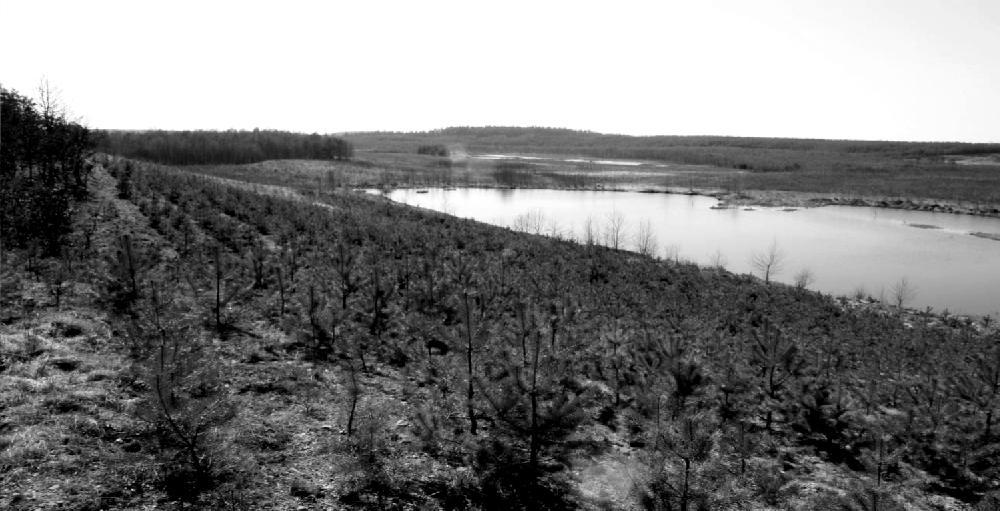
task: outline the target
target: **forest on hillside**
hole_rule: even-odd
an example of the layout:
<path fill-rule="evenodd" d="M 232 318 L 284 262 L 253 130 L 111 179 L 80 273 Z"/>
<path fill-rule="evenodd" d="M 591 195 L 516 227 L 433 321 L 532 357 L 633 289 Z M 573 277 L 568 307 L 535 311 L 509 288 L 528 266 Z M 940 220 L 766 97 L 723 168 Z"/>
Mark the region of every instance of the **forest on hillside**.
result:
<path fill-rule="evenodd" d="M 351 144 L 341 138 L 330 135 L 306 134 L 281 131 L 256 129 L 252 131 L 164 131 L 160 130 L 134 131 L 102 130 L 97 133 L 97 146 L 100 151 L 158 163 L 178 165 L 207 164 L 243 164 L 275 159 L 345 160 L 351 158 L 353 151 Z"/>

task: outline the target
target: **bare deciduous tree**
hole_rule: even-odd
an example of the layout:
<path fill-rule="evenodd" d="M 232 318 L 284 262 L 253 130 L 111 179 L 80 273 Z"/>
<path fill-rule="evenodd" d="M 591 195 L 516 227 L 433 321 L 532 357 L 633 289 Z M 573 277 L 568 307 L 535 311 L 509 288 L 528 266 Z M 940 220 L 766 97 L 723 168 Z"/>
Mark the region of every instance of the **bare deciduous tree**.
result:
<path fill-rule="evenodd" d="M 657 251 L 658 243 L 650 219 L 645 219 L 640 223 L 636 237 L 636 251 L 640 254 L 649 257 L 655 257 Z"/>
<path fill-rule="evenodd" d="M 44 122 L 50 125 L 60 119 L 64 119 L 67 115 L 66 109 L 61 100 L 62 92 L 58 87 L 53 87 L 49 82 L 47 78 L 43 78 L 40 82 L 38 88 L 38 103 L 42 116 Z"/>
<path fill-rule="evenodd" d="M 606 228 L 605 239 L 606 245 L 607 245 L 616 250 L 620 248 L 624 240 L 625 230 L 625 220 L 623 215 L 616 210 L 611 212 L 608 217 L 608 223 Z"/>
<path fill-rule="evenodd" d="M 891 287 L 892 296 L 893 302 L 897 309 L 901 311 L 906 304 L 915 298 L 916 294 L 916 289 L 905 276 Z"/>
<path fill-rule="evenodd" d="M 772 277 L 783 270 L 785 262 L 785 255 L 778 247 L 776 241 L 772 241 L 769 247 L 766 251 L 753 254 L 751 258 L 751 264 L 753 268 L 759 272 L 766 283 L 769 283 Z"/>

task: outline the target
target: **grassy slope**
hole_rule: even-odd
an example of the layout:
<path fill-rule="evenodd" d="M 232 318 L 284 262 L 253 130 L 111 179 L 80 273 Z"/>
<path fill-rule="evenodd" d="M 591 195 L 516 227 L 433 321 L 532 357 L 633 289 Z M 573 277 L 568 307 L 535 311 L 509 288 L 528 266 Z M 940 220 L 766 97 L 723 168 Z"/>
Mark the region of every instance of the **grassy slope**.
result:
<path fill-rule="evenodd" d="M 73 278 L 63 284 L 65 295 L 56 308 L 48 275 L 60 262 L 51 260 L 35 274 L 27 272 L 25 262 L 5 252 L 3 284 L 5 318 L 0 341 L 4 370 L 0 376 L 0 420 L 5 448 L 0 455 L 0 487 L 4 489 L 0 506 L 11 509 L 31 509 L 59 504 L 69 509 L 99 509 L 110 502 L 128 503 L 127 494 L 144 486 L 144 475 L 155 471 L 151 457 L 141 452 L 129 452 L 144 439 L 134 414 L 135 394 L 126 388 L 130 362 L 121 349 L 121 332 L 116 332 L 102 306 L 95 301 L 103 272 L 98 255 L 112 252 L 116 234 L 126 231 L 147 243 L 155 243 L 157 237 L 143 222 L 134 205 L 114 199 L 114 179 L 98 171 L 91 184 L 96 196 L 77 215 L 77 235 L 84 225 L 97 220 L 90 250 L 74 262 Z"/>
<path fill-rule="evenodd" d="M 172 463 L 162 454 L 168 450 L 141 409 L 149 384 L 128 354 L 132 343 L 120 319 L 108 313 L 106 305 L 96 300 L 109 275 L 105 258 L 114 252 L 114 243 L 120 234 L 129 234 L 147 253 L 159 253 L 168 261 L 177 256 L 170 243 L 159 235 L 131 202 L 115 198 L 114 179 L 98 167 L 92 186 L 96 195 L 78 214 L 79 223 L 89 223 L 95 214 L 99 226 L 93 238 L 93 252 L 86 253 L 65 288 L 60 307 L 55 306 L 44 268 L 41 276 L 30 275 L 16 255 L 7 254 L 3 284 L 5 312 L 0 341 L 0 509 L 133 509 L 178 506 L 164 490 L 164 478 Z M 225 431 L 213 432 L 213 441 L 225 444 L 229 452 L 219 456 L 221 466 L 239 476 L 226 477 L 214 493 L 199 504 L 212 509 L 296 509 L 324 494 L 333 498 L 348 492 L 359 471 L 357 461 L 343 445 L 344 377 L 333 367 L 320 367 L 301 361 L 289 336 L 267 320 L 252 319 L 242 325 L 253 333 L 236 344 L 214 342 L 213 353 L 221 360 L 223 382 L 238 413 Z M 373 376 L 361 376 L 366 410 L 393 424 L 404 418 L 399 411 L 406 399 L 405 377 L 386 367 Z M 436 461 L 417 456 L 386 467 L 391 474 L 409 479 L 427 475 Z M 150 275 L 166 273 L 165 263 L 148 269 Z"/>
<path fill-rule="evenodd" d="M 64 507 L 133 509 L 164 501 L 165 446 L 158 443 L 150 425 L 136 417 L 144 390 L 127 356 L 128 343 L 119 324 L 94 300 L 108 274 L 103 262 L 118 234 L 129 233 L 163 262 L 150 267 L 149 278 L 171 281 L 169 265 L 179 251 L 176 241 L 151 228 L 147 217 L 131 203 L 114 198 L 112 178 L 98 170 L 95 200 L 80 213 L 83 222 L 96 210 L 101 218 L 94 247 L 58 309 L 52 306 L 48 285 L 24 273 L 17 259 L 7 259 L 3 300 L 8 311 L 0 342 L 5 366 L 0 374 L 0 434 L 5 448 L 0 454 L 0 506 L 29 509 L 63 503 Z M 601 340 L 609 334 L 607 304 L 618 304 L 616 323 L 631 335 L 644 328 L 666 337 L 677 334 L 675 323 L 696 340 L 693 354 L 716 383 L 726 374 L 727 359 L 707 354 L 716 335 L 749 336 L 754 315 L 763 313 L 800 342 L 804 357 L 817 360 L 835 352 L 848 360 L 841 383 L 863 396 L 862 379 L 875 350 L 895 350 L 919 340 L 923 352 L 897 356 L 900 371 L 921 374 L 964 367 L 961 357 L 987 342 L 960 325 L 907 329 L 897 320 L 879 313 L 851 312 L 823 297 L 690 266 L 668 265 L 628 254 L 585 248 L 395 206 L 372 198 L 338 194 L 326 198 L 331 208 L 314 211 L 341 228 L 352 226 L 393 239 L 406 263 L 432 262 L 428 246 L 467 254 L 484 266 L 512 256 L 517 274 L 563 286 L 550 292 L 579 300 L 580 314 L 566 335 L 575 342 L 583 378 L 597 379 L 592 365 L 608 359 Z M 211 506 L 283 508 L 386 504 L 363 492 L 369 474 L 354 444 L 344 436 L 347 393 L 344 366 L 304 359 L 301 336 L 274 315 L 274 288 L 267 293 L 250 294 L 238 303 L 240 335 L 224 340 L 208 335 L 212 352 L 220 362 L 221 377 L 238 414 L 214 439 L 229 450 L 219 456 L 234 475 L 201 502 Z M 427 359 L 421 346 L 407 343 L 373 349 L 373 371 L 361 375 L 360 429 L 370 428 L 378 438 L 377 450 L 394 453 L 381 469 L 407 497 L 388 496 L 390 504 L 441 505 L 441 493 L 454 493 L 469 476 L 469 448 L 459 434 L 454 447 L 429 452 L 414 431 L 416 412 L 439 400 L 437 387 L 450 382 L 429 377 L 435 371 L 459 371 L 451 362 Z M 590 419 L 574 434 L 566 476 L 580 492 L 574 503 L 581 506 L 629 506 L 631 485 L 642 477 L 621 479 L 620 473 L 642 472 L 639 438 L 621 423 L 616 430 Z M 772 450 L 750 455 L 764 476 L 778 457 L 786 463 L 776 494 L 785 505 L 807 510 L 872 481 L 869 475 L 820 460 L 789 428 Z M 948 500 L 927 495 L 940 481 L 915 465 L 908 464 L 887 484 L 899 499 L 921 506 Z M 765 506 L 758 479 L 730 477 L 724 492 L 752 507 Z M 406 328 L 429 319 L 403 308 L 403 319 L 389 328 L 399 343 L 414 333 Z M 261 230 L 233 210 L 219 215 L 252 233 Z M 692 399 L 711 409 L 717 397 L 715 382 Z M 394 349 L 401 349 L 412 362 L 399 367 L 389 364 Z M 461 327 L 453 323 L 444 335 L 456 348 Z M 178 297 L 191 302 L 184 313 L 197 320 L 197 296 Z M 218 233 L 199 227 L 195 239 L 206 242 Z M 586 283 L 596 263 L 604 284 Z M 719 443 L 718 467 L 733 467 Z M 855 343 L 858 338 L 879 338 L 882 347 Z M 586 412 L 595 417 L 604 405 L 595 401 Z M 863 420 L 882 420 L 896 412 L 890 410 Z M 300 322 L 302 305 L 292 305 Z M 622 422 L 634 412 L 622 409 Z M 281 243 L 276 232 L 267 239 Z"/>

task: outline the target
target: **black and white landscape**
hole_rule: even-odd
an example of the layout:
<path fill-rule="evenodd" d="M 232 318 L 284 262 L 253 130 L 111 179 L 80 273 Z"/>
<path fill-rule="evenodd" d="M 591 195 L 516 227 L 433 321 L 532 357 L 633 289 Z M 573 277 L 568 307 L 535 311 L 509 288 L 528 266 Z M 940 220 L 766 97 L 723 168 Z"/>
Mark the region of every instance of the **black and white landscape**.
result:
<path fill-rule="evenodd" d="M 0 0 L 0 256 L 0 509 L 243 509 L 1000 510 L 1000 134 L 1000 8 L 992 2 L 628 2 L 623 4 L 394 2 L 327 4 L 36 2 Z"/>

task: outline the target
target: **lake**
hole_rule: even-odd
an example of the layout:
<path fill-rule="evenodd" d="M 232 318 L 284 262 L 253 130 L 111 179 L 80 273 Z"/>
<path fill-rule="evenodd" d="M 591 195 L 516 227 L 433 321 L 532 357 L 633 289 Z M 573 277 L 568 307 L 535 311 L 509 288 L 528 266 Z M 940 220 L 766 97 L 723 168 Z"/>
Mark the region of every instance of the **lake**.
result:
<path fill-rule="evenodd" d="M 833 206 L 790 210 L 766 207 L 713 209 L 719 201 L 705 196 L 601 191 L 463 188 L 459 189 L 395 190 L 386 195 L 395 201 L 520 230 L 582 238 L 588 219 L 603 234 L 615 218 L 624 220 L 624 248 L 633 249 L 640 225 L 647 224 L 657 241 L 659 256 L 709 265 L 720 263 L 735 273 L 757 273 L 750 262 L 754 254 L 766 252 L 773 243 L 784 258 L 783 269 L 772 279 L 791 284 L 799 272 L 807 268 L 815 278 L 809 288 L 837 295 L 852 295 L 860 288 L 873 297 L 892 301 L 894 287 L 904 278 L 914 292 L 907 306 L 964 313 L 997 315 L 1000 310 L 1000 241 L 971 236 L 973 232 L 1000 234 L 1000 219 L 937 213 L 859 207 Z"/>

